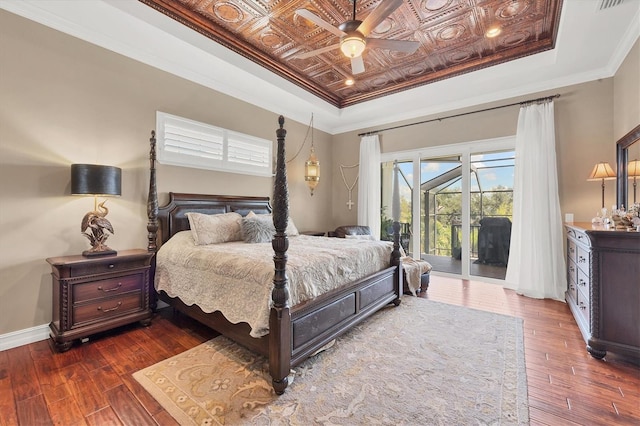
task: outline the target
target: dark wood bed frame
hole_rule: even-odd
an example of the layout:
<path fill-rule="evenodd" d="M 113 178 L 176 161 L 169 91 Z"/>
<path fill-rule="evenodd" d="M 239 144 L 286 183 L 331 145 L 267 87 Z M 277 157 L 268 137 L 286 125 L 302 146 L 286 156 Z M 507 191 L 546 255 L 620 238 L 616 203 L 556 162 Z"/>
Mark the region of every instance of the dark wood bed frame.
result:
<path fill-rule="evenodd" d="M 288 238 L 285 232 L 289 215 L 289 205 L 284 143 L 285 139 L 284 118 L 280 115 L 277 133 L 277 160 L 272 209 L 268 197 L 244 197 L 170 193 L 169 203 L 159 209 L 156 182 L 156 139 L 153 131 L 150 141 L 150 182 L 148 204 L 148 250 L 155 253 L 161 245 L 177 232 L 189 229 L 189 223 L 185 213 L 193 211 L 208 214 L 237 212 L 244 216 L 250 211 L 257 213 L 272 213 L 276 232 L 272 242 L 274 253 L 274 274 L 269 326 L 269 334 L 260 338 L 254 338 L 249 335 L 250 328 L 247 323 L 232 324 L 219 312 L 205 313 L 197 306 L 187 306 L 178 298 L 171 298 L 162 291 L 158 297 L 181 312 L 199 321 L 240 344 L 268 358 L 273 388 L 277 394 L 282 394 L 286 389 L 291 368 L 297 365 L 331 341 L 388 304 L 399 305 L 402 288 L 402 281 L 399 245 L 399 224 L 395 223 L 394 249 L 390 259 L 392 266 L 312 300 L 290 307 L 289 300 L 288 280 L 286 272 Z M 152 267 L 152 280 L 155 271 Z"/>

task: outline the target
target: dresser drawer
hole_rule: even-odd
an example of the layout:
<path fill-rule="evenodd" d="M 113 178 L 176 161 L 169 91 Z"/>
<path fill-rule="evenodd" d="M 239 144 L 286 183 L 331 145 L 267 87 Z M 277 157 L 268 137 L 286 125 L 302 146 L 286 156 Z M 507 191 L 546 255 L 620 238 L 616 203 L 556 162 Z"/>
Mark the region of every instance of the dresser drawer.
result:
<path fill-rule="evenodd" d="M 568 258 L 574 262 L 577 260 L 577 248 L 576 244 L 573 240 L 569 239 L 568 238 L 567 245 L 567 254 Z"/>
<path fill-rule="evenodd" d="M 143 289 L 144 277 L 144 273 L 137 273 L 128 275 L 80 284 L 73 285 L 73 302 L 76 303 L 97 299 Z"/>
<path fill-rule="evenodd" d="M 86 304 L 78 305 L 74 305 L 73 310 L 73 325 L 75 326 L 94 321 L 100 321 L 111 318 L 138 311 L 144 310 L 142 292 L 136 292 L 134 293 L 129 293 L 120 297 L 115 297 L 107 298 Z"/>
<path fill-rule="evenodd" d="M 590 272 L 590 252 L 582 247 L 578 245 L 577 248 L 577 252 L 576 263 L 579 269 L 589 276 Z"/>
<path fill-rule="evenodd" d="M 585 294 L 588 302 L 588 298 L 590 293 L 590 280 L 587 274 L 584 273 L 582 269 L 578 268 L 577 273 L 577 277 L 576 282 L 578 290 L 579 290 Z"/>
<path fill-rule="evenodd" d="M 578 308 L 578 312 L 588 330 L 590 330 L 590 306 L 588 297 L 578 288 L 577 295 L 577 300 L 576 305 Z"/>
<path fill-rule="evenodd" d="M 568 282 L 568 286 L 567 291 L 570 298 L 573 302 L 573 303 L 577 305 L 577 286 L 573 280 L 569 280 Z"/>
<path fill-rule="evenodd" d="M 577 273 L 578 269 L 573 258 L 569 257 L 568 256 L 567 263 L 567 273 L 568 281 L 569 279 L 575 283 L 577 282 Z"/>

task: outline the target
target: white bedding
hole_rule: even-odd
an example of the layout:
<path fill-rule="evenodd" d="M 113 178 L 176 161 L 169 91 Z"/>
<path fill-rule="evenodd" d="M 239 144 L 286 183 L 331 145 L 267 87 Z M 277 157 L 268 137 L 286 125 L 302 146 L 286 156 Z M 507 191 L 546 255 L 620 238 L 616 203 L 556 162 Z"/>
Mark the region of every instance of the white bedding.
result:
<path fill-rule="evenodd" d="M 241 242 L 232 242 L 208 245 L 196 245 L 190 231 L 182 231 L 173 236 L 157 253 L 156 263 L 155 286 L 157 290 L 164 290 L 170 297 L 178 297 L 188 305 L 197 304 L 205 313 L 219 311 L 232 323 L 247 322 L 251 328 L 251 336 L 259 337 L 267 334 L 273 276 L 274 272 L 273 249 L 270 242 L 253 244 Z M 289 238 L 287 269 L 290 296 L 289 305 L 293 306 L 390 266 L 392 243 L 385 241 L 372 241 L 299 235 Z"/>

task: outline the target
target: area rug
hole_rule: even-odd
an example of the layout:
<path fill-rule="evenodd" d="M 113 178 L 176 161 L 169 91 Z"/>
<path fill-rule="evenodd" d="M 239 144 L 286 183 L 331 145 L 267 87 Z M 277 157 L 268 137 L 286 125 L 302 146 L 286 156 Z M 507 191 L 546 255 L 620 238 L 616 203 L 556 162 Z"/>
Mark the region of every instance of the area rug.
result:
<path fill-rule="evenodd" d="M 405 296 L 400 306 L 385 308 L 337 340 L 334 345 L 296 367 L 289 379 L 291 383 L 283 395 L 277 396 L 272 390 L 266 360 L 223 337 L 217 337 L 192 349 L 137 372 L 133 375 L 181 425 L 505 425 L 529 424 L 522 323 L 521 319 Z"/>

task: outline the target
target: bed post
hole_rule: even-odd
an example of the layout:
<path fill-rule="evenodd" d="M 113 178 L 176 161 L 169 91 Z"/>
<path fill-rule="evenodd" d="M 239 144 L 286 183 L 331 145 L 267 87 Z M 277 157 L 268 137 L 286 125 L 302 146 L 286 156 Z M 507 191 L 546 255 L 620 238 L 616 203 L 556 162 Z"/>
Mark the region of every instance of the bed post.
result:
<path fill-rule="evenodd" d="M 269 365 L 273 388 L 277 394 L 283 394 L 288 384 L 288 376 L 290 372 L 292 347 L 291 338 L 291 319 L 289 307 L 289 299 L 288 278 L 286 274 L 287 253 L 289 242 L 285 231 L 288 223 L 289 211 L 289 200 L 287 180 L 284 142 L 285 142 L 286 131 L 283 127 L 284 123 L 284 116 L 279 116 L 279 127 L 276 132 L 277 136 L 277 148 L 276 171 L 273 199 L 273 221 L 276 231 L 272 244 L 274 252 L 274 263 L 275 269 L 273 281 L 272 299 L 273 303 L 270 313 L 269 326 Z"/>
<path fill-rule="evenodd" d="M 149 158 L 150 164 L 150 173 L 149 190 L 147 204 L 147 208 L 148 222 L 147 226 L 148 234 L 148 243 L 147 250 L 153 253 L 157 252 L 158 209 L 158 204 L 156 180 L 156 144 L 155 131 L 152 129 L 150 141 L 150 154 Z M 157 297 L 154 286 L 155 264 L 155 255 L 151 264 L 150 278 L 151 285 L 150 294 L 151 308 L 155 311 L 157 304 Z"/>

